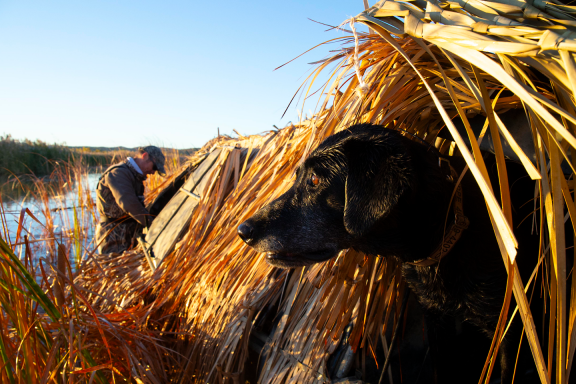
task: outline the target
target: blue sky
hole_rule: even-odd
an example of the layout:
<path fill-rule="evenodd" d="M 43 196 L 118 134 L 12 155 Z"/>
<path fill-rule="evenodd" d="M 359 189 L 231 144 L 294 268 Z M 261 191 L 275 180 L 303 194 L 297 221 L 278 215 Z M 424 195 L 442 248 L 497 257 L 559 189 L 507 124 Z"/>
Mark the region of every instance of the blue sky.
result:
<path fill-rule="evenodd" d="M 0 7 L 0 134 L 10 134 L 16 138 L 40 139 L 49 143 L 63 143 L 73 146 L 135 146 L 153 144 L 179 148 L 199 147 L 219 132 L 231 134 L 234 128 L 243 134 L 254 134 L 297 120 L 296 108 L 292 106 L 283 120 L 281 116 L 292 96 L 310 71 L 309 63 L 327 57 L 328 48 L 314 51 L 276 71 L 272 70 L 317 44 L 345 34 L 339 31 L 325 32 L 327 27 L 311 22 L 309 18 L 334 26 L 365 9 L 361 0 L 211 2 L 203 1 L 86 1 L 16 1 L 2 0 Z M 314 108 L 315 102 L 306 104 L 305 111 Z M 339 45 L 331 45 L 329 49 L 338 49 Z"/>

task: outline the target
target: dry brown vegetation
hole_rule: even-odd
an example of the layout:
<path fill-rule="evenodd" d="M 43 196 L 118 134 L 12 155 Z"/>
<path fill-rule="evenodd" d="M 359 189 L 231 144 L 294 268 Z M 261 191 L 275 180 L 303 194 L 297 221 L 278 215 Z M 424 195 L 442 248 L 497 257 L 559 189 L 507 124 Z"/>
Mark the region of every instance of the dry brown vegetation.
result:
<path fill-rule="evenodd" d="M 1 200 L 0 209 L 1 227 L 0 254 L 3 267 L 0 271 L 0 301 L 2 308 L 0 315 L 0 354 L 3 363 L 0 372 L 0 383 L 86 382 L 105 383 L 111 379 L 146 376 L 141 365 L 148 361 L 152 365 L 157 358 L 153 353 L 164 354 L 161 347 L 155 352 L 146 349 L 155 344 L 154 334 L 116 319 L 117 315 L 98 312 L 86 298 L 89 292 L 72 284 L 73 279 L 82 272 L 84 263 L 92 257 L 94 246 L 91 238 L 99 217 L 88 184 L 88 165 L 82 162 L 69 163 L 59 162 L 50 176 L 52 183 L 32 176 L 25 184 L 16 178 L 14 183 L 20 183 L 26 196 L 23 209 L 16 214 L 6 211 Z M 179 156 L 166 163 L 169 175 L 181 166 Z M 162 178 L 157 176 L 148 183 L 162 183 Z M 18 229 L 10 231 L 10 221 L 15 222 Z"/>
<path fill-rule="evenodd" d="M 335 56 L 321 63 L 310 79 L 333 63 L 337 67 L 328 83 L 323 85 L 315 117 L 261 137 L 242 138 L 243 147 L 260 149 L 250 163 L 242 162 L 233 140 L 222 138 L 206 145 L 198 155 L 217 145 L 224 146 L 207 194 L 203 196 L 183 239 L 153 274 L 150 270 L 137 249 L 116 258 L 84 252 L 81 267 L 72 275 L 57 245 L 52 251 L 54 269 L 47 268 L 39 289 L 16 272 L 39 269 L 24 245 L 3 245 L 1 253 L 10 269 L 6 269 L 2 319 L 2 351 L 13 353 L 22 342 L 17 361 L 4 354 L 3 382 L 25 371 L 32 382 L 42 382 L 43 375 L 56 382 L 89 380 L 92 375 L 102 382 L 129 379 L 146 382 L 239 382 L 243 376 L 252 325 L 275 303 L 284 312 L 268 345 L 268 355 L 260 381 L 270 383 L 326 381 L 325 360 L 338 344 L 345 325 L 355 320 L 349 343 L 366 359 L 395 321 L 404 286 L 396 263 L 348 250 L 326 263 L 295 271 L 292 275 L 270 267 L 235 235 L 237 225 L 287 189 L 300 162 L 327 136 L 356 122 L 371 122 L 412 134 L 438 147 L 441 152 L 463 156 L 486 197 L 504 263 L 510 273 L 510 283 L 499 326 L 479 382 L 489 382 L 493 367 L 490 358 L 497 353 L 500 336 L 517 309 L 508 307 L 514 294 L 541 382 L 567 383 L 576 348 L 574 293 L 568 302 L 569 291 L 576 292 L 576 281 L 565 268 L 574 250 L 567 250 L 564 217 L 576 218 L 573 191 L 559 164 L 576 148 L 574 95 L 576 76 L 572 39 L 558 36 L 573 27 L 573 8 L 553 3 L 542 3 L 540 11 L 525 2 L 452 2 L 435 5 L 417 0 L 411 3 L 381 2 L 354 19 L 371 27 L 373 34 L 350 33 L 340 39 L 345 47 Z M 533 274 L 542 274 L 549 285 L 524 287 L 514 262 L 516 251 L 510 213 L 511 206 L 501 145 L 496 142 L 501 206 L 495 197 L 477 144 L 479 140 L 467 126 L 472 145 L 471 152 L 449 119 L 477 115 L 487 116 L 484 131 L 490 129 L 494 138 L 500 133 L 511 143 L 531 177 L 538 181 L 536 218 L 543 247 Z M 538 162 L 534 163 L 515 145 L 505 126 L 499 124 L 497 115 L 511 108 L 524 108 L 530 120 Z M 526 294 L 541 289 L 550 312 L 531 314 Z M 531 318 L 544 315 L 549 336 L 545 344 L 539 340 Z M 456 144 L 438 137 L 439 129 L 448 129 Z M 10 249 L 23 253 L 27 265 L 19 266 Z M 59 317 L 55 315 L 48 302 L 65 303 Z M 16 322 L 7 308 L 18 308 L 24 321 Z M 163 187 L 163 180 L 152 180 L 151 185 L 157 191 Z M 46 307 L 44 313 L 35 310 L 37 302 Z M 313 81 L 304 89 L 306 95 L 312 91 Z M 520 26 L 505 20 L 522 21 Z"/>

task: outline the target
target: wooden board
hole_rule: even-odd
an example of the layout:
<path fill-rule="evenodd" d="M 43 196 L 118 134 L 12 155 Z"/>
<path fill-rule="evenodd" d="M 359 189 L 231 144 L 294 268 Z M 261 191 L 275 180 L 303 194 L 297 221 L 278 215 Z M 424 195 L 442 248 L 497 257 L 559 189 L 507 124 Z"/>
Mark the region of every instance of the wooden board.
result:
<path fill-rule="evenodd" d="M 221 148 L 216 148 L 208 155 L 191 175 L 181 188 L 158 215 L 151 225 L 145 238 L 146 244 L 153 258 L 156 267 L 160 264 L 164 257 L 170 252 L 185 230 L 199 201 L 199 199 L 184 191 L 187 191 L 200 197 L 204 191 L 209 180 L 209 175 L 221 152 Z"/>

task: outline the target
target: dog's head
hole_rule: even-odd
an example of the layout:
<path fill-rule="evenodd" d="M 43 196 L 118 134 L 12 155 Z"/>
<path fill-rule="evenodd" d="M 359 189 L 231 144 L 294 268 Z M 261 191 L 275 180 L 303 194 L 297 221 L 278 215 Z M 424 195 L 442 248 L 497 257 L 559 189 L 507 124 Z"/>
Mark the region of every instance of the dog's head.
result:
<path fill-rule="evenodd" d="M 295 182 L 286 193 L 260 210 L 238 227 L 238 235 L 258 252 L 267 252 L 267 261 L 274 266 L 289 268 L 321 262 L 336 256 L 340 250 L 351 247 L 372 231 L 375 225 L 385 220 L 411 185 L 410 158 L 406 150 L 406 140 L 397 132 L 368 124 L 363 124 L 351 127 L 326 139 L 305 161 L 297 170 Z"/>

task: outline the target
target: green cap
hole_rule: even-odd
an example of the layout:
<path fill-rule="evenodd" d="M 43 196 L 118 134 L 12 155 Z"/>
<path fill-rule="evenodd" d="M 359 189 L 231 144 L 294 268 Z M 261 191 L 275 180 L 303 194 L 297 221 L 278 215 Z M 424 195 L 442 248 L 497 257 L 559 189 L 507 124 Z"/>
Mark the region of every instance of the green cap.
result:
<path fill-rule="evenodd" d="M 159 148 L 155 146 L 147 146 L 145 147 L 140 149 L 141 152 L 145 152 L 149 155 L 156 166 L 157 169 L 160 174 L 163 175 L 166 173 L 164 166 L 165 164 L 165 157 L 160 148 Z"/>

